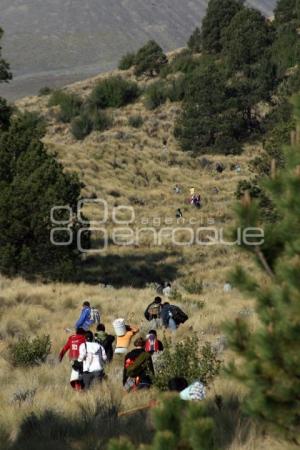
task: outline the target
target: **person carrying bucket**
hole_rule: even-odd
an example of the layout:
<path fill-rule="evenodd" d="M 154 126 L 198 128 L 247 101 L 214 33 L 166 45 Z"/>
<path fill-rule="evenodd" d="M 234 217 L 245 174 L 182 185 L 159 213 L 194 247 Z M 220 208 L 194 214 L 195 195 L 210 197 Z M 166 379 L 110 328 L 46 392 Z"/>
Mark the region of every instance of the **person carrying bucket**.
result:
<path fill-rule="evenodd" d="M 115 354 L 126 354 L 130 345 L 132 337 L 139 332 L 139 328 L 138 327 L 126 325 L 124 319 L 117 319 L 113 322 L 113 326 L 117 337 L 115 352 Z"/>

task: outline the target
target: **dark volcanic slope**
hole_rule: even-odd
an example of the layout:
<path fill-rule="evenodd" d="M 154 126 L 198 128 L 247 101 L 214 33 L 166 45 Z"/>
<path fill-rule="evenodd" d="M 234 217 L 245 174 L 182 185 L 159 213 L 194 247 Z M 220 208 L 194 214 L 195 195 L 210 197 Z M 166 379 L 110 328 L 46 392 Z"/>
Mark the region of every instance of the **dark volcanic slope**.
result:
<path fill-rule="evenodd" d="M 5 56 L 10 61 L 16 80 L 9 90 L 15 89 L 23 94 L 32 92 L 37 86 L 57 79 L 64 82 L 113 67 L 121 54 L 130 49 L 136 49 L 149 38 L 155 38 L 167 51 L 184 45 L 193 28 L 199 23 L 206 9 L 207 0 L 0 0 L 0 25 L 6 32 L 4 44 Z M 259 8 L 266 14 L 271 14 L 276 0 L 249 0 L 250 4 Z M 0 86 L 1 91 L 8 90 Z"/>

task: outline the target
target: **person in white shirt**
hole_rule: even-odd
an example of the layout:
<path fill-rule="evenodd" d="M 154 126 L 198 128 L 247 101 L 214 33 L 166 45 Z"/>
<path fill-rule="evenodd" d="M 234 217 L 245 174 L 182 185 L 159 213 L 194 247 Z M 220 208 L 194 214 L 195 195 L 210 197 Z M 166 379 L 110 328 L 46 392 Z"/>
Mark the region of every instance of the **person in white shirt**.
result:
<path fill-rule="evenodd" d="M 103 347 L 97 342 L 93 342 L 94 338 L 92 331 L 86 331 L 86 343 L 81 344 L 79 348 L 79 356 L 78 361 L 83 363 L 83 368 L 82 379 L 85 390 L 89 388 L 93 382 L 102 380 L 104 376 L 104 365 L 107 360 L 107 356 Z"/>

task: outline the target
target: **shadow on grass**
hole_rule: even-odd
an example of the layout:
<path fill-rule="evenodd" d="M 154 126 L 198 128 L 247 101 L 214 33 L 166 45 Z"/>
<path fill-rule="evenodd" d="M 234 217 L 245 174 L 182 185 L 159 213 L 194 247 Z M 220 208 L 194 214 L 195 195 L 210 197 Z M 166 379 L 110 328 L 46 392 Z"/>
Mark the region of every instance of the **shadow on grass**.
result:
<path fill-rule="evenodd" d="M 235 395 L 231 395 L 227 397 L 219 397 L 214 401 L 212 400 L 207 402 L 207 410 L 209 415 L 214 419 L 215 427 L 214 444 L 216 449 L 224 450 L 230 448 L 233 444 L 237 439 L 240 445 L 245 444 L 251 437 L 253 430 L 254 424 L 253 420 L 246 415 L 242 410 L 239 398 Z"/>
<path fill-rule="evenodd" d="M 140 253 L 136 252 L 135 254 L 130 253 L 121 255 L 113 254 L 102 256 L 89 257 L 84 264 L 80 276 L 80 281 L 84 281 L 93 284 L 98 284 L 100 283 L 114 286 L 115 288 L 128 287 L 142 288 L 151 282 L 162 283 L 165 281 L 173 281 L 178 275 L 178 256 L 176 252 L 166 252 Z M 170 262 L 171 258 L 175 262 Z"/>
<path fill-rule="evenodd" d="M 110 439 L 125 436 L 133 443 L 136 448 L 141 444 L 149 444 L 153 441 L 154 432 L 150 417 L 149 410 L 142 411 L 128 416 L 118 417 L 118 412 L 116 407 L 112 405 L 103 405 L 100 401 L 94 409 L 79 407 L 78 416 L 67 418 L 49 409 L 39 415 L 33 414 L 26 417 L 20 427 L 19 433 L 14 443 L 10 445 L 6 443 L 5 450 L 72 450 L 76 449 L 85 450 L 105 450 Z M 239 399 L 235 396 L 230 396 L 222 399 L 221 404 L 217 404 L 212 400 L 203 403 L 206 407 L 206 414 L 215 420 L 214 444 L 209 448 L 213 450 L 225 450 L 230 448 L 234 445 L 245 445 L 253 436 L 254 422 L 241 411 Z"/>
<path fill-rule="evenodd" d="M 5 450 L 72 450 L 76 449 L 85 450 L 105 450 L 110 439 L 122 436 L 127 436 L 130 440 L 136 444 L 142 443 L 149 444 L 151 440 L 152 430 L 150 423 L 147 419 L 147 412 L 140 412 L 134 415 L 126 417 L 118 417 L 116 408 L 112 407 L 105 408 L 102 404 L 94 414 L 87 414 L 81 411 L 80 418 L 68 418 L 50 409 L 45 411 L 39 415 L 33 413 L 24 419 L 23 423 L 21 424 L 19 433 L 14 443 L 5 447 Z"/>

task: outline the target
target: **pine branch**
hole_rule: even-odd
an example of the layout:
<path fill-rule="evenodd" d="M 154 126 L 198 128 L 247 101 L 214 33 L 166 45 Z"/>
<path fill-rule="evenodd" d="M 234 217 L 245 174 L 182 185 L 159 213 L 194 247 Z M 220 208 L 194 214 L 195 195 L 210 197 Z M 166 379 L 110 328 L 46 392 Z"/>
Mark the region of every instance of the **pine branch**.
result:
<path fill-rule="evenodd" d="M 254 252 L 269 276 L 271 277 L 269 278 L 274 278 L 275 275 L 268 263 L 264 255 L 259 246 L 255 246 Z"/>

